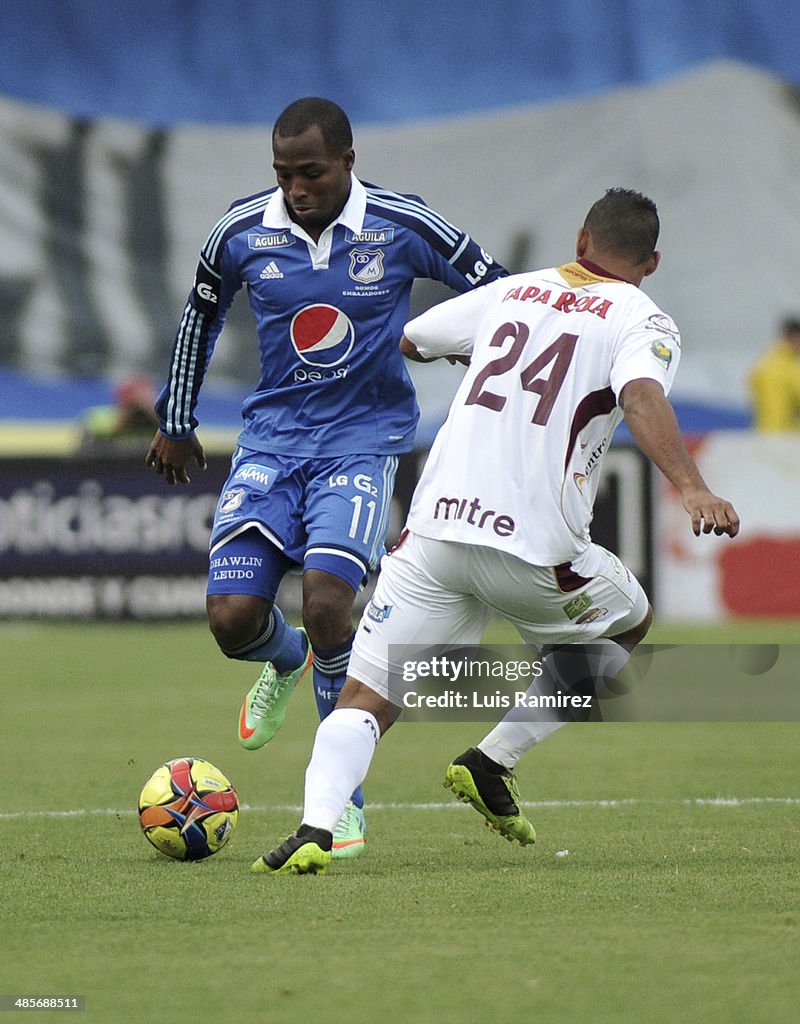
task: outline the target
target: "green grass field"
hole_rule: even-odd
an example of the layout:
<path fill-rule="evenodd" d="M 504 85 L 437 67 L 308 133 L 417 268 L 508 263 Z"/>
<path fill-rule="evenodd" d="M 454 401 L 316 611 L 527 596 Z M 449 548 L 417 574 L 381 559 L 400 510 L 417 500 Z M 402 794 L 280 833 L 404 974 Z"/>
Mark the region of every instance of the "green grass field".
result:
<path fill-rule="evenodd" d="M 239 749 L 234 732 L 239 700 L 251 682 L 253 667 L 224 661 L 203 625 L 74 625 L 0 624 L 3 778 L 0 793 L 0 994 L 84 995 L 87 1020 L 124 1024 L 194 1020 L 409 1024 L 471 1024 L 484 1021 L 775 1024 L 795 1022 L 800 998 L 800 784 L 798 777 L 799 724 L 580 724 L 567 727 L 522 762 L 517 775 L 540 838 L 535 847 L 513 847 L 484 829 L 478 814 L 456 802 L 440 786 L 445 763 L 489 728 L 480 723 L 400 723 L 380 745 L 367 786 L 370 832 L 367 854 L 320 877 L 282 878 L 249 875 L 251 860 L 295 827 L 315 718 L 309 686 L 296 694 L 285 729 L 270 746 L 254 754 Z M 138 791 L 151 770 L 168 758 L 188 754 L 207 756 L 235 781 L 245 808 L 235 837 L 218 856 L 199 864 L 174 863 L 154 852 L 139 831 L 134 812 Z M 652 642 L 800 643 L 799 624 L 744 623 L 723 631 L 660 629 Z M 53 1019 L 54 1013 L 31 1011 L 25 1019 Z M 497 629 L 492 642 L 514 639 Z"/>

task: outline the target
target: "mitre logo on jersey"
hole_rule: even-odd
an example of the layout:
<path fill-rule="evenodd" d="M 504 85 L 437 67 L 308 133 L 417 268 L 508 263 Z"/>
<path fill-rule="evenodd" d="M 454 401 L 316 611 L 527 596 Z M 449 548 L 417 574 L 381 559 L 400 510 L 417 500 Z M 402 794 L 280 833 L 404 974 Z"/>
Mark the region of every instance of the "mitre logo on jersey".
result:
<path fill-rule="evenodd" d="M 645 325 L 645 330 L 654 330 L 667 335 L 677 344 L 680 345 L 678 328 L 674 322 L 668 315 L 659 313 L 651 315 L 648 319 Z"/>
<path fill-rule="evenodd" d="M 314 304 L 303 308 L 293 318 L 290 327 L 290 337 L 297 355 L 308 365 L 322 367 L 332 367 L 342 362 L 349 354 L 353 347 L 355 339 L 355 331 L 352 323 L 345 313 L 333 306 L 325 304 Z"/>
<path fill-rule="evenodd" d="M 582 490 L 586 481 L 601 462 L 603 456 L 608 444 L 608 438 L 604 437 L 593 447 L 585 464 L 583 473 L 574 473 L 573 478 L 579 490 Z M 585 452 L 585 447 L 582 443 L 581 449 L 583 455 Z"/>
<path fill-rule="evenodd" d="M 349 274 L 352 279 L 360 283 L 372 283 L 381 280 L 384 275 L 384 251 L 379 249 L 355 249 L 350 252 L 350 261 Z"/>

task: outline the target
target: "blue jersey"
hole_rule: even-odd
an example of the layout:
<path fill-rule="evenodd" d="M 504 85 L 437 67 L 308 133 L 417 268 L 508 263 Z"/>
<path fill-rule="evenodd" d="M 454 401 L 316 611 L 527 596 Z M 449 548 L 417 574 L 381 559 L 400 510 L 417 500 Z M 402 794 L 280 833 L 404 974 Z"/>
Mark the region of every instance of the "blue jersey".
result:
<path fill-rule="evenodd" d="M 419 414 L 413 387 L 398 345 L 408 314 L 413 279 L 432 278 L 462 292 L 508 273 L 469 237 L 415 197 L 363 184 L 353 176 L 350 196 L 339 218 L 325 229 L 317 243 L 289 217 L 278 187 L 235 202 L 213 229 L 201 253 L 196 278 L 175 340 L 168 382 L 157 403 L 163 433 L 174 438 L 186 437 L 197 427 L 194 406 L 215 345 L 236 292 L 245 285 L 256 323 L 260 350 L 260 381 L 243 403 L 243 428 L 237 444 L 258 451 L 314 458 L 362 453 L 389 454 L 410 450 Z"/>

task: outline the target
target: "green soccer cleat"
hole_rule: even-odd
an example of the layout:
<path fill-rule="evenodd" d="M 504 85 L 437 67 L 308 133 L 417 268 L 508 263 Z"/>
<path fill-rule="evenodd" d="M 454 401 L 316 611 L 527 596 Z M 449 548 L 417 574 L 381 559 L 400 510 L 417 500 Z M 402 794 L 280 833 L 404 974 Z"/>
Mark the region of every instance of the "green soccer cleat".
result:
<path fill-rule="evenodd" d="M 277 673 L 272 663 L 267 662 L 259 678 L 250 690 L 243 702 L 240 713 L 238 727 L 239 742 L 246 749 L 253 750 L 262 747 L 274 737 L 284 722 L 290 697 L 297 683 L 313 663 L 313 654 L 305 630 L 300 626 L 300 631 L 306 636 L 307 650 L 304 661 L 297 669 L 282 675 Z"/>
<path fill-rule="evenodd" d="M 331 861 L 332 834 L 325 830 L 302 825 L 285 842 L 256 860 L 251 867 L 250 872 L 287 875 L 316 874 L 325 874 Z"/>
<path fill-rule="evenodd" d="M 452 791 L 457 798 L 472 805 L 486 820 L 487 825 L 511 842 L 516 841 L 523 845 L 534 844 L 536 837 L 535 828 L 520 810 L 520 797 L 516 779 L 512 771 L 497 764 L 476 748 L 470 748 L 447 767 L 443 785 Z"/>
<path fill-rule="evenodd" d="M 366 823 L 363 810 L 349 801 L 339 821 L 333 834 L 332 853 L 333 859 L 354 859 L 362 855 L 365 847 Z"/>

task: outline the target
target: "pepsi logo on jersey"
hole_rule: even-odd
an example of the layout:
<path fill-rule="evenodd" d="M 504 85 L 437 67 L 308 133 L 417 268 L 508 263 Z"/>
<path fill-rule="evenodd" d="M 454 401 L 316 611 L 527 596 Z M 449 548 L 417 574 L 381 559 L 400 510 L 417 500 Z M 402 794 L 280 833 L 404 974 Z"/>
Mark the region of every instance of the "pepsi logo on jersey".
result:
<path fill-rule="evenodd" d="M 290 327 L 290 337 L 296 353 L 303 362 L 311 366 L 327 368 L 336 366 L 344 361 L 352 350 L 355 339 L 355 331 L 352 323 L 345 313 L 333 306 L 326 304 L 315 304 L 304 307 L 293 317 Z"/>
<path fill-rule="evenodd" d="M 293 378 L 296 383 L 316 383 L 335 380 L 343 380 L 347 375 L 350 368 L 348 363 L 347 365 L 329 368 L 325 370 L 308 370 L 303 368 L 299 368 L 294 371 Z"/>

